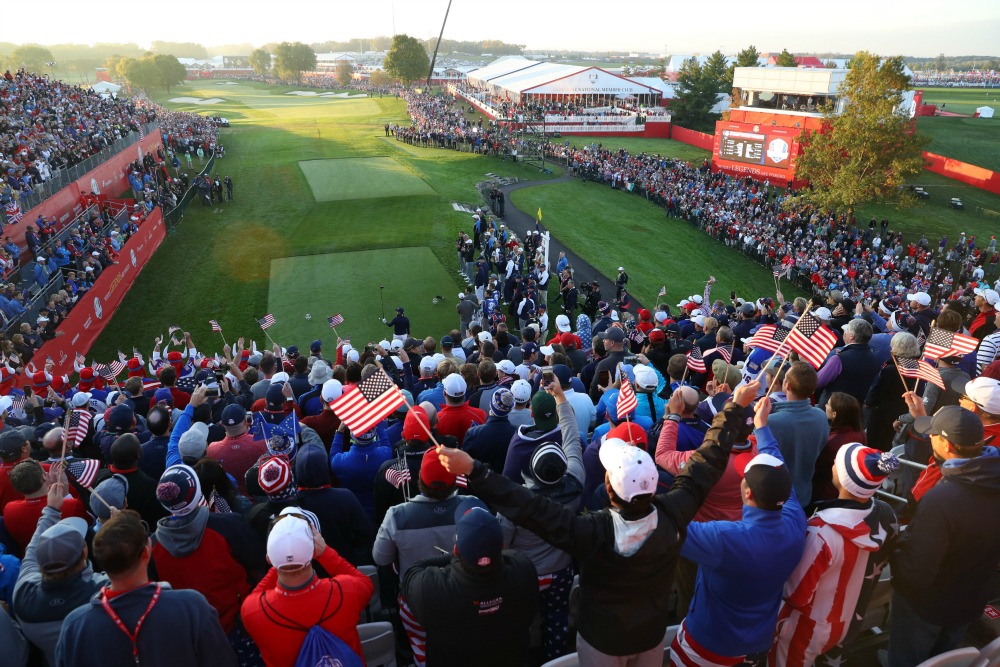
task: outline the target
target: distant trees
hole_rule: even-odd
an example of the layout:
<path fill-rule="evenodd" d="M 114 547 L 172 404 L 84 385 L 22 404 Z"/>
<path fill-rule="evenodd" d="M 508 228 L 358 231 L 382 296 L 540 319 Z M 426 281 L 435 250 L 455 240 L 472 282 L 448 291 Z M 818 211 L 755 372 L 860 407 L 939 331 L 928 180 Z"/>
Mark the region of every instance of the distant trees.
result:
<path fill-rule="evenodd" d="M 718 100 L 720 82 L 716 74 L 706 66 L 702 66 L 695 56 L 684 61 L 678 76 L 678 86 L 676 95 L 671 104 L 671 110 L 674 122 L 678 125 L 690 129 L 707 132 L 713 131 L 718 116 L 710 112 Z"/>
<path fill-rule="evenodd" d="M 383 66 L 387 74 L 399 79 L 406 86 L 427 75 L 429 68 L 429 60 L 427 52 L 421 42 L 416 39 L 405 34 L 399 34 L 394 37 L 390 48 L 383 62 Z"/>
<path fill-rule="evenodd" d="M 762 55 L 753 44 L 741 50 L 737 55 L 734 65 L 736 67 L 758 67 L 760 64 L 759 59 Z"/>
<path fill-rule="evenodd" d="M 164 89 L 169 93 L 172 87 L 185 81 L 187 72 L 183 65 L 172 55 L 160 54 L 154 55 L 148 54 L 140 58 L 123 58 L 119 56 L 112 56 L 104 64 L 112 77 L 126 82 L 131 86 L 147 90 Z"/>
<path fill-rule="evenodd" d="M 316 55 L 310 46 L 300 42 L 282 42 L 274 50 L 275 60 L 274 69 L 279 78 L 286 81 L 299 82 L 302 72 L 314 70 L 316 66 Z"/>
<path fill-rule="evenodd" d="M 911 118 L 898 112 L 903 92 L 909 89 L 910 78 L 904 73 L 902 57 L 884 58 L 867 52 L 859 52 L 852 60 L 853 65 L 837 94 L 847 100 L 846 108 L 838 116 L 832 108 L 826 110 L 823 128 L 819 132 L 805 131 L 799 140 L 804 152 L 798 159 L 796 177 L 809 180 L 811 188 L 801 194 L 805 200 L 824 210 L 853 212 L 861 205 L 871 202 L 901 206 L 912 203 L 912 197 L 903 187 L 908 179 L 923 172 L 924 160 L 922 153 L 928 139 L 911 131 Z"/>
<path fill-rule="evenodd" d="M 258 76 L 264 76 L 271 70 L 271 54 L 265 48 L 257 48 L 250 53 L 249 62 L 250 66 Z"/>
<path fill-rule="evenodd" d="M 374 86 L 386 86 L 395 83 L 396 79 L 395 79 L 387 73 L 381 69 L 377 69 L 370 74 L 370 84 Z"/>
<path fill-rule="evenodd" d="M 797 67 L 797 63 L 794 55 L 790 53 L 787 49 L 783 49 L 781 53 L 777 56 L 776 63 L 778 67 Z"/>
<path fill-rule="evenodd" d="M 345 60 L 343 61 L 338 61 L 336 65 L 335 75 L 337 82 L 340 86 L 346 86 L 351 83 L 354 70 L 353 64 Z"/>
<path fill-rule="evenodd" d="M 31 72 L 40 73 L 45 73 L 48 69 L 46 64 L 54 62 L 54 57 L 50 50 L 44 47 L 33 45 L 22 45 L 13 50 L 7 59 L 7 67 L 11 69 L 16 69 L 22 67 Z"/>
<path fill-rule="evenodd" d="M 173 55 L 178 58 L 208 59 L 207 49 L 202 44 L 187 42 L 172 42 L 155 40 L 151 44 L 151 49 L 154 54 L 164 54 Z"/>
<path fill-rule="evenodd" d="M 703 66 L 704 75 L 715 82 L 716 93 L 727 93 L 732 89 L 733 74 L 726 57 L 719 49 L 710 55 Z"/>

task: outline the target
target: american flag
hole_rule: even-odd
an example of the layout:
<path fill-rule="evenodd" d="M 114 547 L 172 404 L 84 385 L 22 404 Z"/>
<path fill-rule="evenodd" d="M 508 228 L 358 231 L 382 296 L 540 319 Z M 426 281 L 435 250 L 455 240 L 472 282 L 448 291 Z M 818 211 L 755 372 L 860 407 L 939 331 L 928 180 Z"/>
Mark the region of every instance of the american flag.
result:
<path fill-rule="evenodd" d="M 398 489 L 411 481 L 412 477 L 411 473 L 404 460 L 394 464 L 387 469 L 385 473 L 385 479 L 393 486 Z"/>
<path fill-rule="evenodd" d="M 658 296 L 659 297 L 665 296 L 667 293 L 666 287 L 664 284 L 659 291 Z"/>
<path fill-rule="evenodd" d="M 344 323 L 344 317 L 340 314 L 335 314 L 330 317 L 326 319 L 331 328 L 334 328 Z"/>
<path fill-rule="evenodd" d="M 6 205 L 5 209 L 8 222 L 11 223 L 18 223 L 22 218 L 23 214 L 18 203 L 13 201 Z"/>
<path fill-rule="evenodd" d="M 945 330 L 937 327 L 932 327 L 924 348 L 924 355 L 934 359 L 945 357 L 960 357 L 975 351 L 980 341 L 973 337 L 959 333 Z"/>
<path fill-rule="evenodd" d="M 942 390 L 946 389 L 945 385 L 938 369 L 923 359 L 918 359 L 897 357 L 896 362 L 900 373 L 905 377 L 915 378 L 919 380 L 924 380 L 934 384 Z"/>
<path fill-rule="evenodd" d="M 97 474 L 101 467 L 100 461 L 93 459 L 79 459 L 68 463 L 67 468 L 67 474 L 75 478 L 80 485 L 84 487 L 90 487 L 95 480 Z"/>
<path fill-rule="evenodd" d="M 209 323 L 213 332 L 217 332 L 221 333 L 222 332 L 222 328 L 221 327 L 216 320 L 212 319 Z"/>
<path fill-rule="evenodd" d="M 821 321 L 806 311 L 801 315 L 797 324 L 788 335 L 789 343 L 794 350 L 816 369 L 820 368 L 837 342 L 836 334 L 831 330 L 823 325 Z"/>
<path fill-rule="evenodd" d="M 628 379 L 627 375 L 622 374 L 620 391 L 617 400 L 616 408 L 619 419 L 630 413 L 637 408 L 638 403 L 637 398 L 631 383 Z"/>
<path fill-rule="evenodd" d="M 73 448 L 79 447 L 89 432 L 89 426 L 92 419 L 92 415 L 89 410 L 81 409 L 75 409 L 71 414 L 67 431 L 68 443 Z"/>
<path fill-rule="evenodd" d="M 366 433 L 406 401 L 404 396 L 384 371 L 378 371 L 363 380 L 330 404 L 331 409 L 348 427 L 355 434 Z"/>
<path fill-rule="evenodd" d="M 99 375 L 107 381 L 114 382 L 118 375 L 119 375 L 126 369 L 126 365 L 117 360 L 112 362 L 109 364 L 95 364 L 94 369 Z"/>
<path fill-rule="evenodd" d="M 23 411 L 25 403 L 25 395 L 19 395 L 12 398 L 12 404 L 9 411 L 14 412 Z"/>
<path fill-rule="evenodd" d="M 697 347 L 694 347 L 688 354 L 686 364 L 687 368 L 692 371 L 698 373 L 702 373 L 706 372 L 706 368 L 701 350 Z"/>
<path fill-rule="evenodd" d="M 75 360 L 74 364 L 75 364 L 77 370 L 86 366 L 86 360 L 85 355 L 80 353 L 76 353 Z"/>
<path fill-rule="evenodd" d="M 639 329 L 632 329 L 628 334 L 628 338 L 632 341 L 638 344 L 642 344 L 646 338 L 646 334 Z"/>
<path fill-rule="evenodd" d="M 258 319 L 258 323 L 263 330 L 267 329 L 275 323 L 275 319 L 273 315 L 269 313 L 262 318 Z"/>
<path fill-rule="evenodd" d="M 726 363 L 730 363 L 732 357 L 733 345 L 724 345 L 712 349 L 705 352 L 705 357 L 714 353 L 718 353 L 726 362 Z"/>
<path fill-rule="evenodd" d="M 745 345 L 745 347 L 757 347 L 772 352 L 777 352 L 782 343 L 789 333 L 789 329 L 771 324 L 761 326 L 757 331 Z"/>
<path fill-rule="evenodd" d="M 773 272 L 773 276 L 776 278 L 782 277 L 781 276 L 783 272 L 781 269 L 776 269 Z"/>

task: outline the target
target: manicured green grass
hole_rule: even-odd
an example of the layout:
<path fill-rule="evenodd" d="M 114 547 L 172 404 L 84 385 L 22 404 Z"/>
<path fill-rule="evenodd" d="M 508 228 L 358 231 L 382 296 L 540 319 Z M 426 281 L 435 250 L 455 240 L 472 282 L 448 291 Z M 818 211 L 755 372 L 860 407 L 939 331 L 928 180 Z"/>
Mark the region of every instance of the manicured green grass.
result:
<path fill-rule="evenodd" d="M 667 302 L 674 304 L 693 293 L 701 294 L 709 274 L 715 275 L 717 283 L 712 296 L 728 300 L 731 290 L 745 298 L 774 295 L 773 273 L 735 251 L 717 242 L 686 222 L 667 216 L 665 210 L 638 196 L 610 190 L 607 186 L 574 181 L 522 189 L 512 193 L 512 202 L 522 210 L 534 211 L 540 206 L 544 212 L 544 225 L 558 238 L 608 276 L 616 276 L 618 265 L 624 265 L 630 277 L 630 292 L 645 304 L 653 304 L 661 286 L 667 285 Z M 787 283 L 782 283 L 784 295 L 788 298 L 801 294 Z"/>
<path fill-rule="evenodd" d="M 349 333 L 356 346 L 391 338 L 392 330 L 381 322 L 383 302 L 386 319 L 392 320 L 396 306 L 402 306 L 415 331 L 439 330 L 451 318 L 457 323 L 454 307 L 456 300 L 454 273 L 448 271 L 428 247 L 402 247 L 390 249 L 310 255 L 274 259 L 271 263 L 268 310 L 275 315 L 276 324 L 267 331 L 281 345 L 317 339 L 328 341 L 335 338 L 325 319 L 338 312 L 345 316 L 345 324 L 337 328 L 342 337 Z M 435 305 L 431 300 L 438 295 L 446 298 Z M 219 321 L 225 327 L 225 316 Z"/>
<path fill-rule="evenodd" d="M 312 160 L 299 162 L 316 202 L 421 195 L 434 195 L 434 189 L 393 158 L 368 157 L 364 158 L 343 158 L 332 160 Z"/>
<path fill-rule="evenodd" d="M 992 170 L 1000 170 L 1000 127 L 1000 118 L 988 119 L 979 118 L 947 117 L 926 117 L 918 119 L 918 131 L 932 138 L 932 142 L 926 149 L 927 151 L 966 162 Z"/>
<path fill-rule="evenodd" d="M 268 312 L 271 261 L 285 257 L 420 246 L 428 247 L 451 281 L 440 293 L 450 302 L 465 285 L 457 280 L 458 263 L 452 245 L 460 228 L 469 229 L 469 215 L 452 210 L 452 201 L 474 202 L 479 199 L 474 187 L 488 172 L 524 179 L 552 178 L 531 167 L 456 151 L 428 149 L 418 157 L 384 142 L 384 122 L 409 124 L 404 102 L 393 97 L 361 99 L 311 99 L 279 94 L 296 87 L 279 88 L 244 81 L 233 87 L 206 82 L 189 82 L 158 98 L 221 96 L 227 101 L 211 107 L 211 114 L 227 117 L 233 126 L 220 135 L 228 155 L 215 164 L 218 175 L 233 177 L 235 201 L 209 208 L 195 202 L 143 271 L 95 346 L 93 354 L 106 356 L 134 345 L 147 352 L 166 323 L 181 325 L 209 349 L 216 349 L 219 337 L 211 332 L 208 319 L 219 319 L 230 343 L 242 335 L 260 341 L 263 335 L 252 319 Z M 434 194 L 315 202 L 299 161 L 370 157 L 391 158 L 434 189 Z M 391 288 L 425 280 L 423 274 L 380 263 L 388 300 Z M 455 326 L 453 307 L 443 308 L 437 319 L 421 316 L 420 334 L 438 336 Z M 352 327 L 373 319 L 372 294 L 361 311 L 351 306 L 336 309 L 347 319 L 340 335 L 353 336 Z M 304 281 L 300 284 L 304 297 L 316 300 L 317 306 L 308 311 L 302 304 L 298 320 L 307 312 L 326 320 L 325 292 Z M 350 109 L 361 102 L 378 110 L 368 116 L 357 116 Z M 335 264 L 330 267 L 336 296 L 341 273 Z M 283 340 L 281 344 L 308 344 L 311 334 L 302 340 Z M 207 109 L 187 106 L 203 114 Z M 426 281 L 437 286 L 438 277 Z"/>
<path fill-rule="evenodd" d="M 924 87 L 918 88 L 924 91 L 923 102 L 927 104 L 935 104 L 940 109 L 942 104 L 946 104 L 943 111 L 973 115 L 979 106 L 990 106 L 1000 111 L 1000 89 L 972 88 Z"/>

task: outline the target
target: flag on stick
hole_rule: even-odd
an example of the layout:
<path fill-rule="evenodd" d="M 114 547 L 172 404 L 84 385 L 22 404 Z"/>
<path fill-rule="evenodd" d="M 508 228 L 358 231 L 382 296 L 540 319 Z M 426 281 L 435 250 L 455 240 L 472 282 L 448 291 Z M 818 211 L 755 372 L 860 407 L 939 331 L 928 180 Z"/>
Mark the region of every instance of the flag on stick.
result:
<path fill-rule="evenodd" d="M 223 332 L 221 327 L 216 320 L 212 319 L 209 323 L 213 332 L 217 332 L 219 333 Z"/>
<path fill-rule="evenodd" d="M 331 409 L 348 427 L 355 434 L 366 433 L 405 402 L 405 397 L 383 370 L 370 375 L 330 404 Z"/>
<path fill-rule="evenodd" d="M 772 353 L 777 351 L 789 333 L 789 329 L 771 324 L 761 326 L 754 335 L 744 345 L 744 347 L 757 347 L 772 352 Z"/>
<path fill-rule="evenodd" d="M 267 329 L 275 323 L 275 319 L 273 315 L 269 313 L 263 317 L 257 320 L 258 323 L 263 330 Z"/>
<path fill-rule="evenodd" d="M 67 468 L 67 474 L 75 478 L 80 485 L 84 487 L 91 487 L 101 466 L 99 461 L 95 459 L 81 459 L 68 463 Z"/>
<path fill-rule="evenodd" d="M 542 220 L 542 209 L 539 207 L 537 211 L 537 220 L 540 221 Z"/>
<path fill-rule="evenodd" d="M 658 297 L 661 297 L 666 296 L 667 292 L 665 284 L 664 286 L 662 286 L 658 293 Z"/>
<path fill-rule="evenodd" d="M 92 414 L 87 409 L 74 409 L 70 415 L 67 433 L 68 441 L 71 447 L 76 448 L 83 442 L 89 431 L 89 426 L 92 419 Z"/>
<path fill-rule="evenodd" d="M 837 342 L 836 334 L 831 330 L 823 325 L 821 321 L 806 311 L 800 317 L 796 325 L 788 335 L 788 342 L 794 350 L 816 369 L 820 368 Z"/>
<path fill-rule="evenodd" d="M 732 357 L 733 345 L 726 345 L 711 349 L 705 352 L 703 356 L 708 356 L 714 353 L 718 353 L 726 362 L 727 364 L 730 363 Z"/>
<path fill-rule="evenodd" d="M 937 327 L 932 327 L 924 347 L 924 355 L 934 359 L 945 357 L 960 357 L 975 351 L 979 344 L 979 340 L 967 335 L 942 329 Z"/>
<path fill-rule="evenodd" d="M 938 369 L 923 359 L 919 359 L 896 357 L 896 361 L 900 374 L 906 377 L 927 381 L 937 386 L 942 390 L 946 389 L 944 382 Z"/>
<path fill-rule="evenodd" d="M 335 328 L 341 325 L 344 321 L 344 317 L 339 313 L 333 315 L 327 319 L 328 323 L 331 328 Z"/>
<path fill-rule="evenodd" d="M 706 373 L 706 368 L 701 350 L 697 347 L 695 347 L 687 354 L 686 368 L 696 373 Z"/>
<path fill-rule="evenodd" d="M 630 413 L 637 408 L 638 403 L 636 395 L 627 375 L 623 372 L 621 376 L 621 386 L 617 400 L 616 408 L 619 419 Z"/>

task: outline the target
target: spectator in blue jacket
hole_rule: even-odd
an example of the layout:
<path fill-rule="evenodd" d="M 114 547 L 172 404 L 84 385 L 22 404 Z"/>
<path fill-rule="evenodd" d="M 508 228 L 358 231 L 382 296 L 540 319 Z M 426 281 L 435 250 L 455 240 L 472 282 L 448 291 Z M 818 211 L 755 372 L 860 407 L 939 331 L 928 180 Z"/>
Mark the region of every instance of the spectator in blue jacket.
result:
<path fill-rule="evenodd" d="M 383 462 L 395 456 L 383 423 L 363 434 L 353 434 L 345 423 L 340 425 L 331 445 L 330 468 L 342 487 L 349 489 L 356 495 L 369 519 L 374 519 L 374 480 Z M 351 447 L 345 452 L 343 445 L 345 436 L 350 433 Z"/>
<path fill-rule="evenodd" d="M 770 399 L 765 397 L 756 404 L 754 421 L 758 453 L 742 471 L 743 517 L 741 521 L 716 521 L 690 524 L 681 555 L 699 564 L 695 593 L 686 617 L 671 647 L 672 665 L 700 664 L 705 661 L 735 665 L 742 660 L 755 664 L 767 653 L 773 638 L 784 585 L 801 558 L 806 532 L 806 516 L 796 497 L 792 476 L 768 424 L 772 406 Z M 737 388 L 732 400 L 745 408 L 756 398 L 759 383 L 755 381 Z"/>
<path fill-rule="evenodd" d="M 47 283 L 51 274 L 51 272 L 44 256 L 38 256 L 36 259 L 36 263 L 33 272 L 34 283 L 43 288 Z"/>

